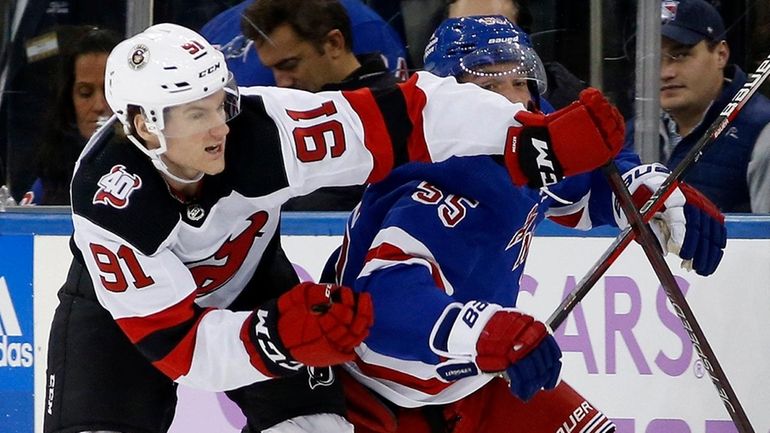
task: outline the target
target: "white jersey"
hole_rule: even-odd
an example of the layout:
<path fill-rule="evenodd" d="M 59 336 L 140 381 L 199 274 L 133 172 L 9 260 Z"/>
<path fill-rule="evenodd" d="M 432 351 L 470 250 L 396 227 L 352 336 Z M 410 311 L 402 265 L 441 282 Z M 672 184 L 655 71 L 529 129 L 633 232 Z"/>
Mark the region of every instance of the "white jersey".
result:
<path fill-rule="evenodd" d="M 186 201 L 176 197 L 146 156 L 126 139 L 103 132 L 94 137 L 81 155 L 72 182 L 74 256 L 88 268 L 99 303 L 108 310 L 125 334 L 155 366 L 179 383 L 208 390 L 228 390 L 274 377 L 278 374 L 266 367 L 254 345 L 252 311 L 233 311 L 232 303 L 246 295 L 258 301 L 277 296 L 269 281 L 261 281 L 257 270 L 279 229 L 280 206 L 290 197 L 302 195 L 324 186 L 341 186 L 381 180 L 396 166 L 409 161 L 439 161 L 454 155 L 502 154 L 509 126 L 519 126 L 513 116 L 523 107 L 473 85 L 459 85 L 452 79 L 442 79 L 420 72 L 410 80 L 389 90 L 309 93 L 284 88 L 242 88 L 242 113 L 231 121 L 225 150 L 226 169 L 218 175 L 203 177 L 197 197 Z"/>

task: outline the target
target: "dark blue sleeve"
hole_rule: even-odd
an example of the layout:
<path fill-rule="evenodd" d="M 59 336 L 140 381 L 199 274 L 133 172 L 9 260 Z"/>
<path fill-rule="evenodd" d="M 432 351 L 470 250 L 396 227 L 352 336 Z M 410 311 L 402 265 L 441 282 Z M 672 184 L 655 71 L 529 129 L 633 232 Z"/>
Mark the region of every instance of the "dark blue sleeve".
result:
<path fill-rule="evenodd" d="M 558 223 L 570 227 L 576 227 L 583 230 L 593 227 L 608 225 L 616 226 L 612 208 L 612 200 L 613 194 L 605 175 L 601 169 L 597 169 L 590 172 L 569 177 L 550 189 L 559 198 L 575 203 L 567 205 L 551 202 L 549 213 L 549 218 Z M 621 174 L 641 164 L 638 156 L 631 148 L 622 148 L 614 160 Z M 582 220 L 581 215 L 587 211 L 590 222 L 590 227 L 578 224 L 578 220 Z"/>
<path fill-rule="evenodd" d="M 606 225 L 617 226 L 612 210 L 613 206 L 612 198 L 613 194 L 609 184 L 602 170 L 598 169 L 590 173 L 591 179 L 591 197 L 589 203 L 590 216 L 595 226 Z M 640 158 L 632 148 L 624 147 L 616 157 L 615 162 L 619 172 L 622 174 L 641 164 Z"/>
<path fill-rule="evenodd" d="M 629 151 L 634 151 L 635 120 L 633 117 L 626 122 L 626 129 L 624 145 L 624 149 L 631 150 Z"/>
<path fill-rule="evenodd" d="M 441 270 L 435 260 L 430 256 L 440 236 L 435 236 L 436 230 L 445 231 L 435 223 L 436 219 L 435 207 L 418 204 L 406 196 L 392 207 L 384 221 L 377 237 L 369 252 L 367 263 L 353 285 L 354 290 L 369 292 L 373 298 L 375 322 L 366 341 L 367 346 L 381 354 L 398 358 L 433 363 L 437 362 L 437 357 L 429 348 L 429 338 L 434 325 L 446 307 L 455 300 L 437 285 Z M 416 244 L 423 246 L 427 249 L 420 252 Z"/>
<path fill-rule="evenodd" d="M 43 197 L 44 192 L 41 178 L 37 178 L 32 185 L 29 190 L 24 195 L 20 201 L 19 205 L 39 205 Z"/>

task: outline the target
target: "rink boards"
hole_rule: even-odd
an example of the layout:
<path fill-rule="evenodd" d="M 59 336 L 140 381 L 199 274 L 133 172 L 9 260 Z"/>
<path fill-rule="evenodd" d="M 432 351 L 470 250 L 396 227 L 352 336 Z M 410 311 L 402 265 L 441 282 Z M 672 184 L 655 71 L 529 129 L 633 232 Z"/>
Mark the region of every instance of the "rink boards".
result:
<path fill-rule="evenodd" d="M 666 298 L 640 247 L 633 243 L 555 334 L 564 352 L 563 377 L 618 424 L 620 433 L 727 433 L 735 430 L 702 364 Z M 46 344 L 57 291 L 65 277 L 71 255 L 67 244 L 71 225 L 68 214 L 39 212 L 32 214 L 0 213 L 0 432 L 39 433 L 44 404 Z M 770 432 L 770 364 L 770 313 L 770 217 L 733 217 L 728 218 L 728 247 L 720 269 L 707 279 L 680 269 L 677 257 L 666 258 L 757 432 Z M 573 232 L 546 222 L 538 228 L 522 283 L 519 307 L 545 320 L 564 296 L 596 261 L 616 235 L 617 230 L 603 229 L 587 233 Z M 286 214 L 282 224 L 284 248 L 304 279 L 316 279 L 328 254 L 340 243 L 344 214 Z M 238 433 L 244 418 L 223 394 L 201 392 L 183 387 L 171 432 L 210 431 Z"/>

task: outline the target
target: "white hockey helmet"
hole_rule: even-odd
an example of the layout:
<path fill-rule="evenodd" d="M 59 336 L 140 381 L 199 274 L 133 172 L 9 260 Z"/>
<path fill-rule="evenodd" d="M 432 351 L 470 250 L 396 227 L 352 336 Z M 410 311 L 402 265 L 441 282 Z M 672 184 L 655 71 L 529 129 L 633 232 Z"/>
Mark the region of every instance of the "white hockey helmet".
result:
<path fill-rule="evenodd" d="M 225 90 L 225 122 L 238 114 L 240 107 L 238 89 L 227 67 L 223 54 L 210 45 L 201 35 L 185 27 L 169 23 L 162 23 L 150 27 L 138 34 L 123 41 L 114 48 L 107 59 L 105 75 L 105 92 L 106 100 L 125 128 L 130 140 L 152 159 L 156 166 L 166 173 L 165 165 L 159 158 L 167 149 L 164 133 L 164 111 L 172 107 L 199 100 L 220 91 Z M 145 118 L 148 130 L 160 138 L 160 149 L 149 150 L 129 133 L 133 130 L 132 119 L 128 118 L 130 105 L 139 107 Z"/>

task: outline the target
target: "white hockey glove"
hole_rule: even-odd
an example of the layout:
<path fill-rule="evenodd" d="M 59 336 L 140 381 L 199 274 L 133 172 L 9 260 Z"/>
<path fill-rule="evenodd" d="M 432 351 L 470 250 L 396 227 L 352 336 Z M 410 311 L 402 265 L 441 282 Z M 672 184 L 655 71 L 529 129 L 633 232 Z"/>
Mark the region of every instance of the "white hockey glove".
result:
<path fill-rule="evenodd" d="M 262 431 L 262 433 L 354 433 L 354 426 L 341 416 L 336 414 L 323 413 L 321 414 L 315 414 L 296 417 L 282 422 Z"/>
<path fill-rule="evenodd" d="M 676 188 L 665 201 L 661 212 L 655 213 L 650 222 L 650 226 L 656 237 L 664 256 L 669 252 L 678 254 L 684 241 L 685 229 L 686 222 L 683 209 L 685 198 L 680 190 Z M 636 167 L 623 174 L 623 179 L 631 194 L 635 205 L 638 209 L 646 202 L 665 180 L 670 171 L 661 164 L 655 163 L 642 165 Z M 619 228 L 624 229 L 629 225 L 627 218 L 614 194 L 613 195 L 613 211 L 616 222 Z"/>
<path fill-rule="evenodd" d="M 680 182 L 665 201 L 662 209 L 651 218 L 650 226 L 656 237 L 664 255 L 671 251 L 683 259 L 682 268 L 689 270 L 693 269 L 699 274 L 704 276 L 713 273 L 721 260 L 726 242 L 726 230 L 724 226 L 724 217 L 715 205 L 694 188 Z M 637 166 L 624 174 L 623 179 L 631 194 L 635 205 L 638 209 L 647 201 L 666 179 L 670 171 L 661 164 L 656 163 Z M 622 229 L 628 226 L 628 221 L 615 196 L 613 194 L 613 213 L 617 224 Z"/>

